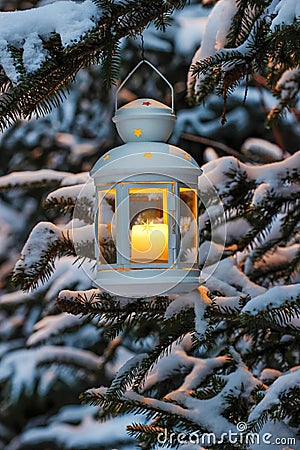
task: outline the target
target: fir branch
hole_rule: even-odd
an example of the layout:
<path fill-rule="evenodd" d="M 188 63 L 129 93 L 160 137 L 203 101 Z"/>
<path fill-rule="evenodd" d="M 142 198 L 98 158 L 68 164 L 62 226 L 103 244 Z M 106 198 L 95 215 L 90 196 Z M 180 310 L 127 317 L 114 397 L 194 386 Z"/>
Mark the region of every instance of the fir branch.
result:
<path fill-rule="evenodd" d="M 194 307 L 181 312 L 175 316 L 167 320 L 164 320 L 161 324 L 161 333 L 160 335 L 161 341 L 152 351 L 148 353 L 147 357 L 141 362 L 138 374 L 135 378 L 132 388 L 137 391 L 140 389 L 144 382 L 147 375 L 161 357 L 170 352 L 174 344 L 180 342 L 187 334 L 191 333 L 192 343 L 191 351 L 200 345 L 204 345 L 209 336 L 211 331 L 210 327 L 207 327 L 207 331 L 206 335 L 202 337 L 200 342 L 194 331 Z"/>
<path fill-rule="evenodd" d="M 220 393 L 226 385 L 226 382 L 223 377 L 213 374 L 208 378 L 206 382 L 207 384 L 205 387 L 199 388 L 192 393 L 192 397 L 196 398 L 199 400 L 206 400 L 214 397 Z"/>
<path fill-rule="evenodd" d="M 226 48 L 233 48 L 238 46 L 245 42 L 249 35 L 254 25 L 263 13 L 266 7 L 268 2 L 263 1 L 263 2 L 244 0 L 238 0 L 237 3 L 238 8 L 237 12 L 233 18 L 232 24 L 229 32 L 227 36 L 227 41 Z"/>
<path fill-rule="evenodd" d="M 20 118 L 31 117 L 34 113 L 38 116 L 44 115 L 60 104 L 79 70 L 92 64 L 97 64 L 101 59 L 108 71 L 106 78 L 110 78 L 109 74 L 116 75 L 116 68 L 119 60 L 111 57 L 110 53 L 105 50 L 109 47 L 114 49 L 115 58 L 118 43 L 120 39 L 126 36 L 134 36 L 141 33 L 150 23 L 161 17 L 161 23 L 174 9 L 183 7 L 186 1 L 172 1 L 150 0 L 142 1 L 128 0 L 123 2 L 113 3 L 97 2 L 104 10 L 94 29 L 90 30 L 81 37 L 80 41 L 66 47 L 62 46 L 60 36 L 55 34 L 43 45 L 50 55 L 35 73 L 21 72 L 17 85 L 13 86 L 0 97 L 0 126 L 2 130 Z"/>
<path fill-rule="evenodd" d="M 96 298 L 96 294 L 97 290 L 91 290 L 87 292 L 83 291 L 61 291 L 56 301 L 57 304 L 61 311 L 76 315 L 84 315 L 91 314 L 92 304 L 95 298 Z"/>
<path fill-rule="evenodd" d="M 224 102 L 224 109 L 222 119 L 223 125 L 226 120 L 226 100 L 236 85 L 246 78 L 246 85 L 250 76 L 256 72 L 267 75 L 268 87 L 272 90 L 274 95 L 279 95 L 276 91 L 276 84 L 284 71 L 299 68 L 300 50 L 299 32 L 300 22 L 296 17 L 293 22 L 281 25 L 276 25 L 272 30 L 270 18 L 267 12 L 271 0 L 259 1 L 238 0 L 237 5 L 238 9 L 232 21 L 230 30 L 227 36 L 226 45 L 215 54 L 193 64 L 190 70 L 192 78 L 201 75 L 201 82 L 196 84 L 196 89 L 189 93 L 190 102 L 201 102 L 215 89 L 218 94 L 223 96 Z M 286 95 L 269 113 L 266 123 L 267 126 L 279 119 L 285 112 L 296 104 L 300 83 L 291 96 Z"/>
<path fill-rule="evenodd" d="M 53 237 L 46 247 L 41 250 L 38 260 L 30 260 L 30 250 L 29 251 L 29 262 L 27 262 L 26 255 L 23 254 L 15 267 L 12 279 L 13 284 L 19 286 L 24 290 L 35 289 L 40 282 L 44 282 L 48 280 L 54 270 L 55 264 L 55 260 L 57 257 L 68 256 L 76 256 L 73 243 L 67 234 L 54 235 L 56 234 L 50 227 L 48 231 Z M 44 227 L 44 223 L 40 223 L 37 227 L 41 229 Z M 30 247 L 30 239 L 28 243 L 30 249 Z"/>
<path fill-rule="evenodd" d="M 45 169 L 41 169 L 43 170 L 13 172 L 7 175 L 0 177 L 0 191 L 6 191 L 14 189 L 31 189 L 36 188 L 56 186 L 61 183 L 63 179 L 70 174 L 66 172 L 60 172 L 55 170 Z"/>
<path fill-rule="evenodd" d="M 257 329 L 271 328 L 275 330 L 279 330 L 284 332 L 288 332 L 291 334 L 299 334 L 299 329 L 292 326 L 289 322 L 295 317 L 299 317 L 300 313 L 300 295 L 296 298 L 291 300 L 287 305 L 286 301 L 282 306 L 275 308 L 267 307 L 267 309 L 258 312 L 255 316 L 255 320 L 251 320 L 251 314 L 247 313 L 241 313 L 240 318 L 242 325 L 248 330 L 253 329 Z"/>
<path fill-rule="evenodd" d="M 63 311 L 75 314 L 87 315 L 91 321 L 96 316 L 105 334 L 112 340 L 121 333 L 128 333 L 133 331 L 137 325 L 142 324 L 146 328 L 148 323 L 153 331 L 153 323 L 159 324 L 163 319 L 164 313 L 171 300 L 167 297 L 156 297 L 152 299 L 139 299 L 133 300 L 128 303 L 122 304 L 118 298 L 105 293 L 100 293 L 96 290 L 92 290 L 86 294 L 83 292 L 62 291 L 57 299 L 58 306 Z"/>
<path fill-rule="evenodd" d="M 140 395 L 130 391 L 121 397 L 108 396 L 106 389 L 101 388 L 99 389 L 92 389 L 81 394 L 80 399 L 85 403 L 89 403 L 96 406 L 100 406 L 102 411 L 99 417 L 102 420 L 106 418 L 130 413 L 137 414 L 142 414 L 149 420 L 161 421 L 167 423 L 172 419 L 173 421 L 174 427 L 179 427 L 187 432 L 199 431 L 202 428 L 197 424 L 191 421 L 185 417 L 185 409 L 178 405 L 172 404 L 172 410 L 170 413 L 169 409 L 170 403 L 166 401 L 162 401 Z M 129 431 L 132 428 L 128 427 Z"/>

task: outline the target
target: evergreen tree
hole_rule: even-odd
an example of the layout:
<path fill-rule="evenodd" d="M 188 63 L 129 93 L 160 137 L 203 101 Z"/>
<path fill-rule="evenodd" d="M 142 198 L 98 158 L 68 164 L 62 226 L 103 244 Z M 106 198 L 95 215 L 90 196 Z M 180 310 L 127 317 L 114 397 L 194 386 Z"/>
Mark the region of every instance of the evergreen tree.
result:
<path fill-rule="evenodd" d="M 0 187 L 4 192 L 42 187 L 50 191 L 45 201 L 52 219 L 39 221 L 31 232 L 14 270 L 14 282 L 27 292 L 15 291 L 1 297 L 3 337 L 9 341 L 1 346 L 0 377 L 3 395 L 1 433 L 2 444 L 6 450 L 47 448 L 56 449 L 104 448 L 133 449 L 133 436 L 142 448 L 227 449 L 269 448 L 268 442 L 280 438 L 277 449 L 298 447 L 300 374 L 299 369 L 299 309 L 300 289 L 299 272 L 300 254 L 299 231 L 299 153 L 289 156 L 266 142 L 250 141 L 243 145 L 245 163 L 233 157 L 214 159 L 203 166 L 204 174 L 200 180 L 201 196 L 206 202 L 200 213 L 200 253 L 205 285 L 186 295 L 136 299 L 116 298 L 93 288 L 78 259 L 72 238 L 75 232 L 93 224 L 93 204 L 86 201 L 80 222 L 73 214 L 80 191 L 88 181 L 88 172 L 75 174 L 53 170 L 13 173 L 0 178 Z M 190 92 L 201 101 L 215 86 L 226 100 L 231 88 L 243 77 L 259 69 L 279 94 L 279 105 L 270 115 L 271 120 L 287 107 L 294 107 L 298 90 L 297 72 L 299 61 L 297 6 L 289 0 L 268 2 L 219 0 L 211 13 L 198 58 L 192 65 L 192 74 L 200 76 L 189 84 Z M 13 41 L 7 40 L 6 54 L 17 61 L 9 73 L 7 64 L 3 69 L 2 126 L 34 112 L 45 113 L 51 106 L 59 104 L 60 88 L 71 81 L 79 68 L 101 59 L 106 80 L 110 80 L 116 68 L 114 57 L 120 37 L 141 32 L 152 20 L 163 29 L 170 13 L 185 2 L 94 2 L 85 1 L 85 7 L 93 26 L 75 42 L 64 44 L 66 36 L 58 32 L 49 39 L 39 36 L 46 52 L 40 66 L 33 70 L 24 54 L 32 44 L 40 56 L 40 43 L 31 35 L 17 48 Z M 210 194 L 211 185 L 215 187 L 226 214 L 221 219 L 215 212 L 219 208 Z M 24 416 L 29 415 L 32 399 L 41 409 L 25 426 Z M 224 253 L 212 276 L 208 277 L 219 258 L 225 224 L 227 231 Z M 97 407 L 74 405 L 77 395 L 86 389 L 81 396 L 82 401 Z M 227 15 L 226 27 L 219 21 L 221 6 Z M 215 48 L 216 43 L 219 51 L 208 54 L 208 48 Z M 92 243 L 93 236 L 86 242 L 87 250 Z M 210 29 L 217 31 L 213 37 L 209 36 Z M 123 431 L 127 424 L 129 435 Z"/>

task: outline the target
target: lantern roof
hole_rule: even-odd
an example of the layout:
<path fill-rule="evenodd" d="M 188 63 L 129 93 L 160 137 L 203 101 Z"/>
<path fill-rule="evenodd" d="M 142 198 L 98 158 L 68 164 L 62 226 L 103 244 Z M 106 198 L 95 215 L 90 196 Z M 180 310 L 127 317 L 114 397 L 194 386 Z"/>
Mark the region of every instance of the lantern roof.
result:
<path fill-rule="evenodd" d="M 105 155 L 101 156 L 94 166 L 91 172 L 91 176 L 95 179 L 96 184 L 108 182 L 119 182 L 133 176 L 148 174 L 165 176 L 185 182 L 189 184 L 190 182 L 195 183 L 195 181 L 202 172 L 196 161 L 185 151 L 175 146 L 166 143 L 150 142 L 143 142 L 142 145 L 137 142 L 129 142 L 107 152 Z"/>
<path fill-rule="evenodd" d="M 158 114 L 165 116 L 175 116 L 171 108 L 168 106 L 156 100 L 147 98 L 139 98 L 123 106 L 117 110 L 113 120 L 115 123 L 121 117 L 127 116 L 136 117 L 140 117 L 141 115 L 144 117 L 151 117 Z"/>

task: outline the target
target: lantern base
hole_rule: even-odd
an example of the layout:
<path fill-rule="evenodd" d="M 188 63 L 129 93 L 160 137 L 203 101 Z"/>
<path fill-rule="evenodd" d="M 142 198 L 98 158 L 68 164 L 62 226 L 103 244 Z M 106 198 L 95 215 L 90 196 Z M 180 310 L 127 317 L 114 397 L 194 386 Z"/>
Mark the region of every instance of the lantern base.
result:
<path fill-rule="evenodd" d="M 141 297 L 148 297 L 160 295 L 165 295 L 189 292 L 197 288 L 201 283 L 199 269 L 170 269 L 166 270 L 160 269 L 144 269 L 140 270 L 122 270 L 124 271 L 111 270 L 98 272 L 97 276 L 93 280 L 95 285 L 101 289 L 113 295 L 136 298 Z"/>

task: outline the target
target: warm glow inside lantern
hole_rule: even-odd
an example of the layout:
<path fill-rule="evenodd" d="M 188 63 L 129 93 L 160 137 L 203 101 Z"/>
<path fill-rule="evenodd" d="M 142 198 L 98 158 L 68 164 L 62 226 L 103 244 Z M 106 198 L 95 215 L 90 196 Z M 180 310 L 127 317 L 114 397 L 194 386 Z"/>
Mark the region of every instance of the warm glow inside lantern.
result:
<path fill-rule="evenodd" d="M 179 148 L 165 143 L 172 131 L 175 118 L 172 101 L 172 108 L 152 99 L 138 99 L 118 109 L 114 118 L 118 131 L 125 143 L 102 156 L 95 165 L 91 173 L 97 189 L 96 221 L 95 225 L 97 268 L 95 283 L 101 288 L 116 295 L 138 297 L 188 291 L 193 289 L 199 285 L 197 211 L 198 207 L 197 194 L 198 180 L 201 170 L 191 156 Z"/>

